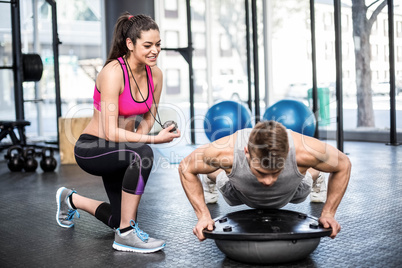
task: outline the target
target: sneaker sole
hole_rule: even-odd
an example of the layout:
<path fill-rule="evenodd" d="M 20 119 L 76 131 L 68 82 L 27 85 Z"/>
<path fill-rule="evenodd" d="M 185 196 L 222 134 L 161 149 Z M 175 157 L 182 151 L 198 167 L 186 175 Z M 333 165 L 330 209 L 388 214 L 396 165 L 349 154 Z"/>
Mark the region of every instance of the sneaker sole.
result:
<path fill-rule="evenodd" d="M 324 203 L 326 202 L 326 198 L 324 197 L 318 197 L 310 196 L 310 202 L 317 203 Z"/>
<path fill-rule="evenodd" d="M 216 204 L 218 201 L 218 197 L 214 198 L 209 198 L 211 199 L 205 198 L 205 203 L 208 204 Z"/>
<path fill-rule="evenodd" d="M 66 189 L 68 188 L 62 187 L 58 189 L 56 193 L 56 199 L 57 207 L 56 220 L 59 226 L 63 227 L 64 228 L 70 228 L 74 226 L 74 224 L 70 225 L 66 225 L 61 223 L 59 220 L 60 207 L 61 199 L 60 201 L 61 195 L 61 194 L 65 188 Z"/>
<path fill-rule="evenodd" d="M 214 193 L 206 192 L 204 190 L 204 195 L 205 203 L 208 204 L 213 204 L 218 202 L 218 197 L 219 197 L 218 193 Z"/>
<path fill-rule="evenodd" d="M 324 203 L 327 201 L 325 200 L 311 199 L 310 202 L 315 203 Z"/>
<path fill-rule="evenodd" d="M 124 245 L 114 242 L 113 244 L 113 248 L 116 250 L 129 252 L 146 253 L 152 253 L 160 250 L 164 248 L 166 244 L 166 243 L 158 247 L 149 249 L 137 248 Z"/>

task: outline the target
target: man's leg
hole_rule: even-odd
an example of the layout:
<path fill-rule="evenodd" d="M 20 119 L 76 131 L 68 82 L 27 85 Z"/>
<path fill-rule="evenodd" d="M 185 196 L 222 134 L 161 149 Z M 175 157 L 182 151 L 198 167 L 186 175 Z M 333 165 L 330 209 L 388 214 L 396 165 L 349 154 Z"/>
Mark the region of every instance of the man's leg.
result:
<path fill-rule="evenodd" d="M 311 190 L 310 198 L 311 202 L 314 202 L 323 203 L 326 201 L 327 193 L 325 178 L 324 174 L 317 170 L 311 168 L 306 171 L 310 173 L 313 180 L 313 184 Z"/>
<path fill-rule="evenodd" d="M 215 184 L 216 182 L 216 180 L 219 173 L 224 172 L 222 169 L 219 169 L 215 171 L 215 172 L 207 174 L 208 179 L 212 180 Z"/>
<path fill-rule="evenodd" d="M 218 170 L 212 173 L 208 174 L 198 174 L 198 176 L 202 184 L 204 192 L 204 196 L 206 204 L 210 204 L 217 203 L 219 194 L 218 193 L 216 186 L 216 179 L 219 173 L 224 171 L 220 169 L 218 169 Z"/>
<path fill-rule="evenodd" d="M 313 181 L 317 180 L 317 179 L 319 176 L 321 172 L 312 168 L 310 168 L 306 171 L 309 172 L 313 180 Z"/>

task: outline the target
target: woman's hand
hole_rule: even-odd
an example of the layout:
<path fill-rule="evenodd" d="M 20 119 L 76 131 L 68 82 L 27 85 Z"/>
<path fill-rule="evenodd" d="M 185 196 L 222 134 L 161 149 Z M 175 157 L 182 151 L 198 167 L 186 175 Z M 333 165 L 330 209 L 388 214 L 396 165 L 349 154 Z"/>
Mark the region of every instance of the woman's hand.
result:
<path fill-rule="evenodd" d="M 181 134 L 179 129 L 176 129 L 176 132 L 169 132 L 176 126 L 174 125 L 173 124 L 168 127 L 164 129 L 161 130 L 155 138 L 155 142 L 153 143 L 166 143 L 170 142 L 174 139 L 180 137 Z"/>

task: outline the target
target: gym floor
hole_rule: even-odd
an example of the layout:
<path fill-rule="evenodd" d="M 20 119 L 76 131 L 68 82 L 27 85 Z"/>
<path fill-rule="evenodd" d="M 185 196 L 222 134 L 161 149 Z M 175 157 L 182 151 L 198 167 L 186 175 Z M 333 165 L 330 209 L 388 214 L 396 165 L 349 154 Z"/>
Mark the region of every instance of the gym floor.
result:
<path fill-rule="evenodd" d="M 58 226 L 55 219 L 56 210 L 55 193 L 60 186 L 75 188 L 79 194 L 101 200 L 107 200 L 100 178 L 86 174 L 77 165 L 59 165 L 55 172 L 45 173 L 39 168 L 34 173 L 18 172 L 10 172 L 3 157 L 0 158 L 0 227 L 1 231 L 0 248 L 0 267 L 207 267 L 254 267 L 228 259 L 216 246 L 214 241 L 209 239 L 200 243 L 192 233 L 192 228 L 196 223 L 195 214 L 182 189 L 177 170 L 177 164 L 170 164 L 156 148 L 155 153 L 156 165 L 140 204 L 138 220 L 140 227 L 151 236 L 167 240 L 167 245 L 163 251 L 151 254 L 119 252 L 112 249 L 114 234 L 110 229 L 85 212 L 81 212 L 81 218 L 75 220 L 75 228 L 65 229 Z M 402 229 L 400 225 L 402 218 L 402 146 L 390 146 L 380 143 L 345 142 L 345 151 L 349 156 L 353 165 L 350 183 L 344 198 L 338 210 L 337 217 L 343 228 L 337 239 L 323 238 L 315 251 L 302 261 L 274 266 L 282 267 L 402 267 Z M 306 201 L 297 205 L 287 205 L 284 209 L 297 211 L 318 217 L 323 204 L 315 204 Z M 209 205 L 213 218 L 236 210 L 248 209 L 244 206 L 230 207 L 220 198 L 217 204 Z M 181 150 L 178 146 L 173 150 Z"/>

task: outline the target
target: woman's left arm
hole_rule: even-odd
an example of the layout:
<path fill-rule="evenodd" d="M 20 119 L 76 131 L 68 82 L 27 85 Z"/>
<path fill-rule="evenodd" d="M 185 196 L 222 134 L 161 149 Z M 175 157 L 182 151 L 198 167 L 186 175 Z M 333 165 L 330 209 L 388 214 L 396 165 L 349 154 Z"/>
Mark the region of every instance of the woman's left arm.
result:
<path fill-rule="evenodd" d="M 154 84 L 154 90 L 153 95 L 154 99 L 152 103 L 153 103 L 148 112 L 144 114 L 143 118 L 140 123 L 138 127 L 136 132 L 140 134 L 148 134 L 152 128 L 155 122 L 155 116 L 158 121 L 159 119 L 158 112 L 158 108 L 162 90 L 163 82 L 163 75 L 161 70 L 156 66 L 155 66 L 153 67 L 152 68 L 152 76 Z M 151 97 L 153 96 L 148 96 Z"/>

